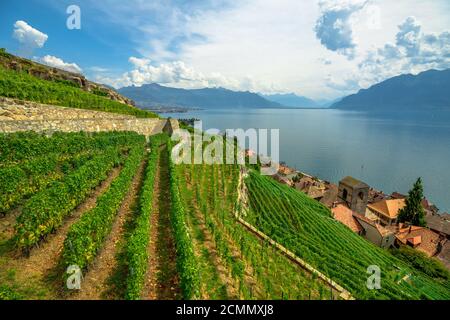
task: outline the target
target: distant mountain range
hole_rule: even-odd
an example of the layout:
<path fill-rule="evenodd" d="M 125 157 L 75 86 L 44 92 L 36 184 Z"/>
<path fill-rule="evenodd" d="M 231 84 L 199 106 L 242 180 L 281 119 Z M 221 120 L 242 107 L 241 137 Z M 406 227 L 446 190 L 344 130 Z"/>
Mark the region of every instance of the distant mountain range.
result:
<path fill-rule="evenodd" d="M 135 101 L 137 106 L 144 108 L 156 110 L 184 108 L 189 109 L 200 108 L 204 109 L 221 108 L 324 108 L 328 107 L 340 109 L 370 111 L 416 111 L 434 109 L 445 109 L 450 110 L 450 69 L 441 71 L 429 70 L 416 75 L 407 74 L 394 77 L 374 85 L 367 89 L 362 89 L 357 93 L 333 101 L 321 100 L 315 101 L 306 97 L 297 95 L 292 93 L 267 95 L 254 93 L 246 91 L 234 91 L 222 88 L 184 89 L 167 87 L 154 83 L 138 87 L 132 86 L 119 89 L 119 93 Z"/>
<path fill-rule="evenodd" d="M 443 109 L 450 110 L 450 69 L 441 71 L 429 70 L 415 75 L 407 74 L 394 77 L 374 85 L 367 89 L 362 89 L 358 93 L 348 96 L 333 104 L 332 108 L 369 111 L 419 111 L 437 109 Z"/>
<path fill-rule="evenodd" d="M 289 93 L 287 94 L 281 94 L 265 95 L 261 94 L 262 97 L 270 101 L 276 102 L 283 106 L 288 107 L 297 108 L 317 108 L 322 107 L 320 104 L 313 100 L 306 97 L 297 95 L 293 93 Z"/>
<path fill-rule="evenodd" d="M 266 99 L 254 93 L 248 92 L 233 91 L 222 88 L 182 89 L 167 87 L 154 83 L 144 85 L 140 87 L 133 86 L 129 87 L 125 87 L 118 90 L 119 93 L 135 101 L 136 105 L 145 108 L 152 108 L 164 106 L 171 107 L 198 108 L 278 108 L 283 106 L 280 104 Z"/>

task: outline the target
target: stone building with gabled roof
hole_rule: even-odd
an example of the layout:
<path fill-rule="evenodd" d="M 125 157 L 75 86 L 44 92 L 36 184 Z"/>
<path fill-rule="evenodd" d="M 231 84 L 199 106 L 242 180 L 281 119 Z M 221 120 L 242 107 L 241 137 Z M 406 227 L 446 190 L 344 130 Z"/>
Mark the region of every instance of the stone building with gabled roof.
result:
<path fill-rule="evenodd" d="M 338 197 L 347 204 L 350 209 L 360 214 L 364 215 L 367 207 L 369 191 L 369 186 L 365 183 L 361 181 L 350 176 L 348 176 L 339 181 L 338 193 Z"/>

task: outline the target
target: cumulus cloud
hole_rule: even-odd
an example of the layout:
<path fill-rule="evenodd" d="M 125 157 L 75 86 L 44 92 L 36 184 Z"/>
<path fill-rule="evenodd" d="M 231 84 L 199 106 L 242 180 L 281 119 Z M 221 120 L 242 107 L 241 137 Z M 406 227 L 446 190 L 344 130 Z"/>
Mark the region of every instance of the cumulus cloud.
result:
<path fill-rule="evenodd" d="M 15 22 L 14 26 L 13 37 L 23 46 L 23 50 L 27 51 L 27 53 L 31 53 L 34 49 L 43 47 L 48 38 L 48 35 L 32 27 L 24 21 L 19 20 Z"/>
<path fill-rule="evenodd" d="M 396 42 L 397 46 L 403 48 L 407 56 L 413 56 L 418 54 L 420 50 L 421 34 L 421 26 L 414 17 L 408 17 L 402 24 L 397 27 L 399 27 L 399 31 L 396 36 Z"/>
<path fill-rule="evenodd" d="M 346 0 L 342 1 L 334 0 L 322 0 L 319 3 L 321 13 L 314 28 L 316 36 L 325 47 L 330 50 L 345 55 L 350 59 L 354 58 L 356 45 L 353 34 L 354 14 L 364 8 L 368 1 L 358 0 Z"/>
<path fill-rule="evenodd" d="M 243 90 L 254 91 L 264 88 L 268 91 L 275 90 L 271 86 L 265 86 L 248 75 L 239 80 L 234 78 L 228 77 L 216 72 L 207 75 L 187 65 L 182 61 L 176 61 L 164 63 L 155 66 L 150 59 L 142 58 L 130 57 L 129 61 L 133 66 L 132 70 L 122 74 L 120 77 L 116 78 L 97 75 L 96 80 L 97 81 L 110 85 L 116 88 L 133 85 L 138 86 L 151 83 L 157 83 L 170 86 L 186 88 L 222 87 L 234 90 Z"/>
<path fill-rule="evenodd" d="M 73 63 L 68 63 L 57 57 L 49 55 L 47 55 L 37 60 L 39 60 L 42 63 L 47 65 L 53 67 L 76 73 L 82 73 L 82 70 L 77 64 Z"/>
<path fill-rule="evenodd" d="M 395 44 L 389 43 L 378 49 L 370 51 L 366 57 L 359 66 L 365 73 L 377 71 L 384 77 L 404 73 L 416 73 L 430 69 L 443 69 L 450 68 L 450 34 L 447 30 L 439 34 L 426 34 L 422 32 L 421 24 L 413 17 L 408 17 L 403 23 L 398 26 L 398 31 Z"/>
<path fill-rule="evenodd" d="M 339 79 L 327 78 L 327 86 L 334 89 L 341 89 L 346 88 L 351 91 L 360 88 L 365 88 L 394 76 L 410 73 L 416 74 L 429 69 L 436 69 L 440 70 L 450 68 L 450 34 L 447 30 L 439 34 L 427 34 L 422 32 L 421 24 L 413 17 L 407 17 L 405 21 L 398 26 L 398 31 L 395 37 L 395 43 L 387 43 L 383 46 L 369 51 L 366 54 L 359 62 L 355 70 L 349 72 L 346 79 Z"/>

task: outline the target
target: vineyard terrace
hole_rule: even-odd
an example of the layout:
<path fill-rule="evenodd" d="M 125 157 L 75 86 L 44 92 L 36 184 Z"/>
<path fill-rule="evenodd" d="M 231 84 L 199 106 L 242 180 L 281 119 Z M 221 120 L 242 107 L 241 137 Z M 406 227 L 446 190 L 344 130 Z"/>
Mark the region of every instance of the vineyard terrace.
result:
<path fill-rule="evenodd" d="M 266 175 L 274 175 L 278 171 L 279 161 L 279 129 L 270 129 L 270 143 L 268 143 L 268 133 L 269 129 L 226 129 L 223 135 L 219 129 L 209 129 L 205 131 L 202 130 L 202 121 L 195 121 L 193 132 L 183 129 L 178 129 L 174 131 L 171 138 L 173 142 L 178 142 L 174 147 L 171 154 L 172 160 L 175 164 L 225 164 L 235 164 L 244 165 L 246 160 L 245 153 L 241 147 L 249 146 L 249 149 L 254 151 L 248 157 L 248 164 L 257 164 L 259 159 L 261 166 L 261 174 Z M 268 152 L 270 145 L 270 157 Z"/>

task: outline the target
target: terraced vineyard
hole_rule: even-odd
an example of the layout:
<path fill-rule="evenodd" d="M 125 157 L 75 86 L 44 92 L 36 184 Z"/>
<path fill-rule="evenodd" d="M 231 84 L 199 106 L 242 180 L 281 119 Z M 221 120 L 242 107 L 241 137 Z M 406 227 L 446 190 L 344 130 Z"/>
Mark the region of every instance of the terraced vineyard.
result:
<path fill-rule="evenodd" d="M 256 226 L 269 236 L 289 249 L 351 292 L 357 299 L 450 299 L 450 282 L 435 280 L 403 263 L 387 251 L 375 246 L 351 231 L 331 217 L 329 210 L 317 202 L 311 200 L 304 194 L 276 182 L 255 172 L 251 172 L 246 180 L 250 203 L 250 209 L 245 219 Z M 380 267 L 382 276 L 381 289 L 377 290 L 369 290 L 366 285 L 367 269 L 371 265 L 376 265 Z M 405 275 L 411 275 L 407 281 L 402 280 Z"/>
<path fill-rule="evenodd" d="M 73 83 L 66 81 L 53 81 L 41 79 L 22 71 L 7 69 L 0 64 L 0 96 L 60 106 L 85 109 L 130 115 L 142 118 L 153 118 L 158 116 L 154 113 L 147 111 L 116 101 L 110 100 L 101 92 L 97 91 L 89 92 L 82 90 Z M 3 58 L 0 51 L 0 59 Z"/>
<path fill-rule="evenodd" d="M 343 297 L 335 286 L 301 266 L 256 233 L 261 231 L 346 289 L 357 299 L 450 299 L 449 283 L 432 279 L 366 241 L 332 219 L 328 210 L 315 201 L 256 172 L 238 165 L 174 164 L 171 155 L 172 143 L 165 133 L 148 138 L 127 131 L 93 134 L 76 133 L 47 136 L 31 133 L 0 135 L 0 210 L 0 299 L 339 299 Z M 366 289 L 367 266 L 377 264 L 382 270 L 382 290 Z M 71 275 L 66 272 L 76 265 L 83 274 L 80 289 L 71 290 L 66 287 Z M 239 215 L 260 231 L 252 232 L 239 220 Z M 400 280 L 410 272 L 413 276 L 407 281 Z M 244 185 L 243 174 L 249 170 Z"/>

